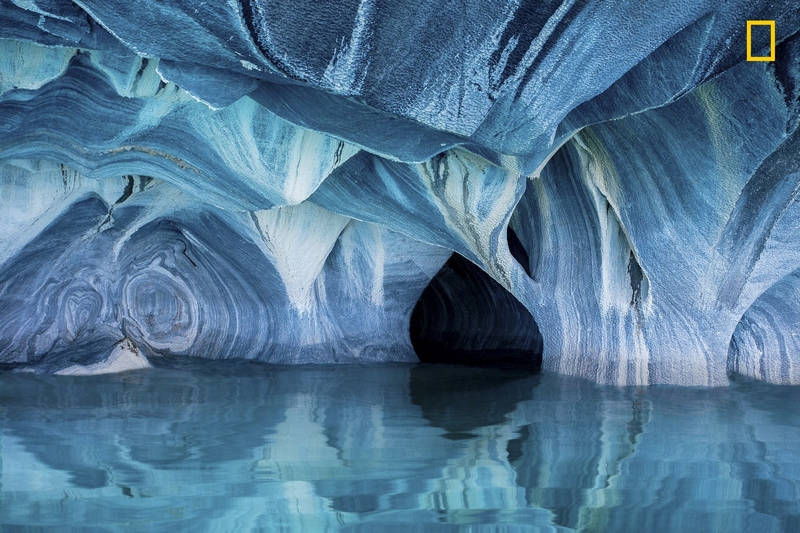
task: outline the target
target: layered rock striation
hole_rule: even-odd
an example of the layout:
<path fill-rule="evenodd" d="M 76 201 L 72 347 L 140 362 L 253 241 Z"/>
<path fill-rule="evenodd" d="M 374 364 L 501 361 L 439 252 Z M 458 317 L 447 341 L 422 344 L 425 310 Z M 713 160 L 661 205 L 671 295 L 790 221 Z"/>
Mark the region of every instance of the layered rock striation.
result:
<path fill-rule="evenodd" d="M 237 2 L 1 1 L 0 6 L 0 364 L 44 372 L 114 367 L 122 340 L 136 354 L 258 359 L 275 363 L 417 361 L 411 339 L 471 354 L 499 349 L 521 350 L 541 359 L 543 369 L 612 384 L 722 385 L 736 373 L 776 383 L 800 383 L 800 240 L 800 8 L 791 1 L 532 2 L 475 0 L 464 4 L 361 1 Z M 745 21 L 776 20 L 776 61 L 745 62 Z M 770 40 L 755 32 L 754 54 L 767 55 Z"/>

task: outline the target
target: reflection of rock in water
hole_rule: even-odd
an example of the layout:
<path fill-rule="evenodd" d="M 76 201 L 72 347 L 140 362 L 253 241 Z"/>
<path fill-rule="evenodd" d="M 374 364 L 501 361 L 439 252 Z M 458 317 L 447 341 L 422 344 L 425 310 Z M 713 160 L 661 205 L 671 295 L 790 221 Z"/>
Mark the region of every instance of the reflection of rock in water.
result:
<path fill-rule="evenodd" d="M 635 453 L 642 433 L 650 418 L 651 406 L 649 401 L 638 397 L 625 390 L 599 389 L 588 383 L 573 383 L 564 393 L 554 389 L 551 381 L 535 391 L 533 399 L 525 404 L 526 418 L 536 420 L 518 429 L 519 436 L 507 442 L 508 461 L 516 472 L 516 483 L 525 489 L 525 498 L 529 505 L 551 510 L 555 524 L 572 529 L 595 531 L 607 531 L 608 507 L 618 504 L 619 481 L 623 474 L 623 464 Z M 572 399 L 567 402 L 558 401 L 559 397 Z"/>
<path fill-rule="evenodd" d="M 158 358 L 155 371 L 83 377 L 0 374 L 0 458 L 3 462 L 1 524 L 34 524 L 44 528 L 70 524 L 117 524 L 121 521 L 147 529 L 195 520 L 225 530 L 232 520 L 248 529 L 312 529 L 348 527 L 383 530 L 422 523 L 517 524 L 543 528 L 557 526 L 591 532 L 649 530 L 744 530 L 755 524 L 763 531 L 794 531 L 799 524 L 796 445 L 800 432 L 796 390 L 743 383 L 718 389 L 610 388 L 548 374 L 517 376 L 512 372 L 432 365 L 276 367 L 241 361 L 180 361 Z"/>
<path fill-rule="evenodd" d="M 152 485 L 154 469 L 190 469 L 252 457 L 252 449 L 265 443 L 264 427 L 270 427 L 282 418 L 282 407 L 269 404 L 280 397 L 270 396 L 271 382 L 264 368 L 246 369 L 247 363 L 234 364 L 228 371 L 218 363 L 209 362 L 205 372 L 188 373 L 160 366 L 156 371 L 115 376 L 63 377 L 39 377 L 33 385 L 27 375 L 5 377 L 6 390 L 17 395 L 13 402 L 14 431 L 28 450 L 51 468 L 67 472 L 76 487 L 97 488 L 112 485 L 123 485 L 133 488 Z M 90 443 L 81 443 L 87 434 L 101 438 Z M 231 402 L 235 402 L 236 412 L 231 411 Z M 31 416 L 23 416 L 29 408 Z"/>
<path fill-rule="evenodd" d="M 539 381 L 529 368 L 509 369 L 481 369 L 452 365 L 429 365 L 421 364 L 411 369 L 409 386 L 412 402 L 422 408 L 422 415 L 434 426 L 446 430 L 445 437 L 456 440 L 475 437 L 472 431 L 483 427 L 505 424 L 507 415 L 516 409 L 518 403 L 528 400 Z"/>

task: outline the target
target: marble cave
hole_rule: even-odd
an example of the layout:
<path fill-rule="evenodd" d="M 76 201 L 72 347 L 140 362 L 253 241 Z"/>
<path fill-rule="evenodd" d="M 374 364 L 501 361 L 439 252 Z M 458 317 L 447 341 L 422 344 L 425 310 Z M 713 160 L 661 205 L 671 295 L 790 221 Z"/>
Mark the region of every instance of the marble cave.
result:
<path fill-rule="evenodd" d="M 0 365 L 7 371 L 53 374 L 99 374 L 145 367 L 158 357 L 256 360 L 274 364 L 440 362 L 486 366 L 526 363 L 552 373 L 609 385 L 725 386 L 736 375 L 776 384 L 800 384 L 800 4 L 790 0 L 642 0 L 296 1 L 1 0 L 0 5 Z M 775 21 L 773 35 L 767 26 L 752 29 L 752 55 L 775 54 L 772 61 L 748 61 L 745 34 L 747 20 Z"/>

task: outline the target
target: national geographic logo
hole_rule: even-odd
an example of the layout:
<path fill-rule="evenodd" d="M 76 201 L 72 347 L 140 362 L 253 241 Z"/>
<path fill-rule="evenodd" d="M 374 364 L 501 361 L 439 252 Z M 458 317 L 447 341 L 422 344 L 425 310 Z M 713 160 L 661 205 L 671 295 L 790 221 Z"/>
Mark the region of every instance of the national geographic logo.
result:
<path fill-rule="evenodd" d="M 747 24 L 746 43 L 747 61 L 775 61 L 776 35 L 776 25 L 774 20 L 748 20 Z M 769 47 L 768 49 L 769 55 L 765 55 L 753 56 L 753 50 L 754 43 L 758 52 L 766 48 L 766 31 L 769 31 Z M 755 40 L 753 34 L 755 29 L 756 35 Z"/>

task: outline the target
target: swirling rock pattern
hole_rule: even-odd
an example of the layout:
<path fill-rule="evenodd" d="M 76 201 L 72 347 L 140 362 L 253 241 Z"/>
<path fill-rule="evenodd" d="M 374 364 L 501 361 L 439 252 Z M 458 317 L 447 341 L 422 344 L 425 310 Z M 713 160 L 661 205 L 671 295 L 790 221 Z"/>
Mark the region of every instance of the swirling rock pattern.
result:
<path fill-rule="evenodd" d="M 459 349 L 472 351 L 509 346 L 542 353 L 542 368 L 606 383 L 721 385 L 732 372 L 777 383 L 800 383 L 796 328 L 800 170 L 800 10 L 793 3 L 761 0 L 608 2 L 574 0 L 535 2 L 475 0 L 463 5 L 343 0 L 336 2 L 242 2 L 1 1 L 0 30 L 0 362 L 46 372 L 101 364 L 123 338 L 150 357 L 162 354 L 284 362 L 415 361 L 408 328 L 420 325 L 428 339 L 448 339 L 481 323 L 486 336 L 459 337 Z M 748 19 L 776 20 L 776 62 L 745 62 L 744 27 Z M 437 273 L 454 252 L 496 281 Z M 433 277 L 438 311 L 412 324 L 411 313 Z M 489 304 L 509 319 L 484 320 Z M 755 36 L 754 52 L 762 55 L 770 44 Z"/>

